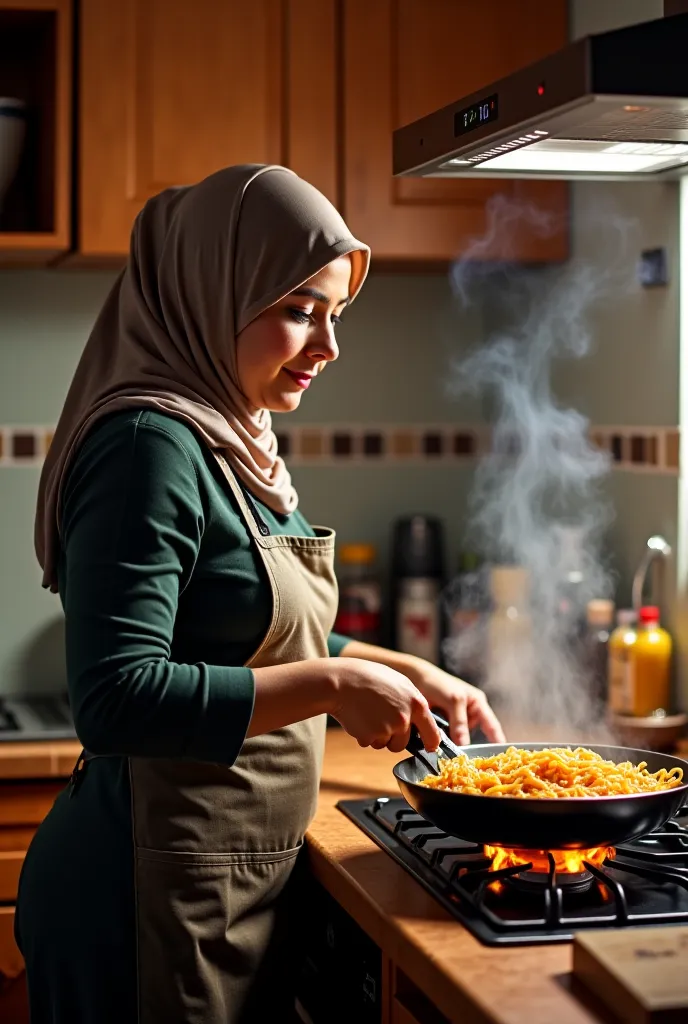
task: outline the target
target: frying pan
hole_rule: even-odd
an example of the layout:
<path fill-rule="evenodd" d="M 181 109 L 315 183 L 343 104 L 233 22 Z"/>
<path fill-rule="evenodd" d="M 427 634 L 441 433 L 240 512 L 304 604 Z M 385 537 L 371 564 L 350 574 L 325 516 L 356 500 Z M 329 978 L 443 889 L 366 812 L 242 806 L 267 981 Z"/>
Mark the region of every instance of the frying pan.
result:
<path fill-rule="evenodd" d="M 407 748 L 413 755 L 395 765 L 393 771 L 404 798 L 421 816 L 450 835 L 479 844 L 532 850 L 585 849 L 619 845 L 658 829 L 679 811 L 688 796 L 688 762 L 679 758 L 644 750 L 614 746 L 591 744 L 589 749 L 616 763 L 646 761 L 649 772 L 677 767 L 683 768 L 685 783 L 670 790 L 621 796 L 540 799 L 492 797 L 464 794 L 424 787 L 420 782 L 428 775 L 437 771 L 437 755 L 424 750 L 418 734 L 412 736 Z M 556 747 L 574 747 L 580 745 L 560 742 L 526 742 L 499 744 L 479 744 L 456 748 L 443 731 L 441 719 L 437 719 L 442 735 L 439 757 L 452 757 L 462 752 L 471 757 L 491 756 L 505 751 L 511 746 L 535 750 Z"/>

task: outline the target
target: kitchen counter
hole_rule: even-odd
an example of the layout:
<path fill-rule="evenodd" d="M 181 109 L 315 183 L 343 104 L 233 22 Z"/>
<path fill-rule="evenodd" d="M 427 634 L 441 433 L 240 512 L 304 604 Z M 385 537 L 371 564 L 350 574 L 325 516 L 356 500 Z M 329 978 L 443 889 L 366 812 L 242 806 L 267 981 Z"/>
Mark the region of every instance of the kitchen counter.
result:
<path fill-rule="evenodd" d="M 82 747 L 77 740 L 61 740 L 57 741 L 25 742 L 7 742 L 0 744 L 0 781 L 16 780 L 21 781 L 39 779 L 65 779 L 69 777 Z"/>
<path fill-rule="evenodd" d="M 463 1024 L 607 1024 L 610 1015 L 585 992 L 573 988 L 571 977 L 571 947 L 568 943 L 500 948 L 483 946 L 431 896 L 335 806 L 340 799 L 399 794 L 391 769 L 401 755 L 361 748 L 342 730 L 330 729 L 328 735 L 318 810 L 307 837 L 312 874 L 371 937 L 390 961 L 412 981 L 452 1023 Z M 81 748 L 77 741 L 0 744 L 0 780 L 4 781 L 63 780 L 69 776 Z M 538 739 L 537 730 L 508 728 L 508 737 L 513 742 Z M 680 754 L 688 756 L 688 743 L 682 742 Z"/>
<path fill-rule="evenodd" d="M 318 812 L 307 836 L 313 874 L 394 963 L 421 989 L 450 1021 L 461 1024 L 598 1024 L 610 1020 L 601 1007 L 593 1006 L 589 997 L 571 989 L 571 944 L 557 944 L 500 948 L 483 946 L 395 862 L 335 807 L 338 799 L 399 794 L 391 769 L 401 756 L 362 748 L 341 730 L 329 730 Z M 519 733 L 509 729 L 509 739 L 519 739 Z"/>

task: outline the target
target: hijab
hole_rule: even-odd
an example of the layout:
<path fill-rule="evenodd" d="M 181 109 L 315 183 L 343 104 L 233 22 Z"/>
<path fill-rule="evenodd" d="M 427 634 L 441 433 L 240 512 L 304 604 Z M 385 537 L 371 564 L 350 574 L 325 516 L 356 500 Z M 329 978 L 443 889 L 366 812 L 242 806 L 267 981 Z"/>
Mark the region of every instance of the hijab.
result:
<path fill-rule="evenodd" d="M 193 186 L 165 190 L 147 202 L 134 222 L 128 260 L 107 298 L 81 356 L 41 473 L 35 527 L 36 554 L 43 571 L 43 585 L 56 592 L 61 502 L 66 475 L 88 431 L 104 416 L 125 408 L 152 408 L 188 423 L 215 454 L 223 457 L 250 492 L 277 513 L 290 513 L 299 503 L 289 474 L 278 452 L 269 411 L 253 407 L 242 392 L 237 369 L 237 336 L 252 320 L 338 257 L 349 254 L 352 264 L 350 299 L 355 298 L 368 272 L 370 250 L 351 235 L 337 210 L 319 191 L 286 168 L 270 164 L 227 167 Z"/>

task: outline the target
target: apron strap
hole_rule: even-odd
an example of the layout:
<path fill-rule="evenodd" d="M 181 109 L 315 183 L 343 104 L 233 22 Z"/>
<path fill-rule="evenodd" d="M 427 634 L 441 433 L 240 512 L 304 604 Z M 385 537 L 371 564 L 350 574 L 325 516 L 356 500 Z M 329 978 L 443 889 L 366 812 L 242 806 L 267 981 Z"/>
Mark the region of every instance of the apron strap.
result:
<path fill-rule="evenodd" d="M 255 539 L 263 538 L 270 535 L 270 529 L 261 515 L 252 497 L 239 480 L 223 456 L 216 451 L 212 452 L 218 462 L 238 504 L 248 527 Z"/>

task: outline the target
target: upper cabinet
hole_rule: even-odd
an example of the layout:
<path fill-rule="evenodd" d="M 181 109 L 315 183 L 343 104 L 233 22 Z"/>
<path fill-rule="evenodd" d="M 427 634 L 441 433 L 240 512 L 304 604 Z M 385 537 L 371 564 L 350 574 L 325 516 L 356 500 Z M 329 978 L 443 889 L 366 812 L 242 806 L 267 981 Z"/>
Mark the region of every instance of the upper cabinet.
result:
<path fill-rule="evenodd" d="M 344 131 L 343 211 L 353 232 L 370 244 L 375 258 L 393 262 L 404 260 L 445 261 L 467 252 L 472 239 L 486 234 L 486 202 L 497 193 L 529 200 L 552 213 L 557 228 L 544 238 L 522 226 L 505 241 L 496 234 L 494 247 L 484 256 L 540 261 L 565 259 L 568 251 L 566 220 L 568 193 L 565 183 L 396 178 L 392 176 L 392 131 L 470 93 L 567 44 L 567 4 L 564 0 L 343 0 L 343 65 Z"/>
<path fill-rule="evenodd" d="M 72 61 L 72 0 L 0 0 L 0 264 L 44 264 L 70 248 L 70 236 Z"/>
<path fill-rule="evenodd" d="M 281 163 L 290 165 L 336 202 L 337 137 L 336 132 L 335 4 L 314 0 L 222 0 L 81 0 L 80 36 L 78 250 L 82 255 L 100 257 L 127 253 L 132 220 L 147 199 L 166 187 L 191 184 L 222 167 L 236 163 Z"/>
<path fill-rule="evenodd" d="M 229 163 L 278 163 L 288 165 L 335 201 L 356 234 L 372 246 L 374 260 L 393 265 L 445 263 L 468 251 L 472 239 L 485 234 L 489 201 L 495 194 L 524 198 L 553 213 L 558 229 L 541 238 L 523 227 L 504 237 L 499 231 L 484 256 L 535 262 L 567 257 L 567 185 L 557 182 L 394 179 L 391 172 L 393 130 L 562 46 L 567 38 L 566 0 L 185 0 L 80 0 L 77 37 L 76 126 L 69 128 L 72 105 L 71 0 L 0 0 L 0 96 L 25 103 L 0 116 L 0 175 L 22 109 L 27 117 L 21 167 L 0 216 L 0 257 L 46 261 L 73 246 L 72 257 L 90 263 L 121 261 L 128 251 L 132 221 L 148 198 L 166 187 L 191 184 Z M 72 178 L 68 159 L 73 149 L 78 161 Z"/>

